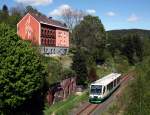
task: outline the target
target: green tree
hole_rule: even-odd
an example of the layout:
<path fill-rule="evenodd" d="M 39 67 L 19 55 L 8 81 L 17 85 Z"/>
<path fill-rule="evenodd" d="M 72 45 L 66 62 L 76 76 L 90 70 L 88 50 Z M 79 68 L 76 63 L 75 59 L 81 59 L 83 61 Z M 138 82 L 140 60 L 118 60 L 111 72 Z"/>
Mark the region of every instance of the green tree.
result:
<path fill-rule="evenodd" d="M 78 51 L 74 54 L 73 58 L 72 69 L 76 72 L 77 82 L 78 85 L 86 85 L 87 81 L 88 73 L 87 69 L 86 62 L 83 52 L 79 50 L 76 50 Z"/>
<path fill-rule="evenodd" d="M 10 12 L 9 21 L 9 23 L 11 27 L 15 27 L 16 29 L 17 24 L 19 21 L 23 16 L 25 11 L 24 7 L 18 6 L 14 7 L 12 7 L 9 12 Z"/>
<path fill-rule="evenodd" d="M 8 23 L 9 13 L 8 7 L 5 5 L 4 4 L 0 13 L 0 22 L 3 22 Z"/>
<path fill-rule="evenodd" d="M 127 57 L 130 64 L 134 64 L 135 62 L 135 58 L 134 60 L 135 55 L 135 51 L 134 46 L 133 39 L 132 35 L 130 35 L 124 38 L 124 42 L 123 51 L 122 50 L 123 55 L 125 55 Z"/>
<path fill-rule="evenodd" d="M 61 82 L 59 81 L 62 80 L 61 74 L 63 73 L 63 70 L 62 72 L 63 68 L 61 64 L 58 60 L 52 58 L 51 57 L 47 63 L 48 67 L 48 74 L 49 74 L 47 78 L 47 81 L 49 85 L 57 82 Z"/>
<path fill-rule="evenodd" d="M 88 51 L 91 56 L 93 56 L 94 60 L 99 59 L 101 59 L 103 56 L 103 52 L 105 47 L 105 43 L 106 35 L 105 30 L 103 24 L 102 24 L 100 19 L 96 16 L 92 16 L 88 15 L 89 16 L 85 16 L 83 20 L 76 26 L 75 27 L 73 31 L 73 42 L 77 45 L 75 46 L 83 47 Z"/>
<path fill-rule="evenodd" d="M 137 66 L 136 71 L 135 81 L 133 83 L 130 88 L 130 92 L 131 94 L 130 99 L 131 97 L 129 104 L 126 109 L 125 111 L 125 115 L 148 115 L 150 112 L 150 89 L 149 84 L 150 86 L 150 81 L 149 77 L 150 71 L 149 67 L 150 65 L 150 57 L 149 57 L 145 59 L 142 63 Z"/>
<path fill-rule="evenodd" d="M 42 13 L 37 10 L 38 9 L 31 7 L 33 6 L 28 5 L 30 6 L 26 6 L 25 10 L 25 14 L 29 12 L 38 13 L 36 14 L 43 15 Z"/>
<path fill-rule="evenodd" d="M 89 71 L 88 80 L 91 82 L 95 81 L 99 78 L 98 77 L 96 73 L 96 68 L 95 67 L 91 67 Z"/>
<path fill-rule="evenodd" d="M 136 53 L 136 57 L 137 56 L 139 61 L 142 61 L 143 59 L 143 53 L 144 51 L 143 46 L 143 42 L 140 37 L 141 36 L 135 35 L 131 36 L 133 37 L 133 41 L 134 47 Z"/>
<path fill-rule="evenodd" d="M 32 47 L 31 43 L 24 41 L 20 40 L 20 39 L 16 34 L 16 32 L 5 24 L 0 24 L 0 111 L 4 111 L 9 114 L 10 111 L 13 115 L 13 111 L 25 103 L 39 92 L 42 90 L 45 76 L 47 75 L 44 67 L 38 53 L 36 49 Z"/>

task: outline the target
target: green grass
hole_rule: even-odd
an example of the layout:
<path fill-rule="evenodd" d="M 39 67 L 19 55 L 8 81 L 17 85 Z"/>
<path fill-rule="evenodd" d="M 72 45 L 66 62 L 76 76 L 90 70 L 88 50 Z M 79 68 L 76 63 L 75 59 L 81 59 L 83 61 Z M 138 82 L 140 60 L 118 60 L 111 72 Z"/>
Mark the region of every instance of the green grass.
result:
<path fill-rule="evenodd" d="M 50 106 L 51 107 L 46 106 L 44 112 L 45 115 L 52 115 L 50 114 L 55 113 L 55 115 L 67 115 L 71 109 L 72 109 L 76 106 L 81 102 L 86 101 L 84 100 L 88 100 L 88 93 L 86 92 L 85 91 L 82 95 L 78 96 L 74 95 L 70 96 L 67 100 L 55 103 L 54 105 Z"/>
<path fill-rule="evenodd" d="M 96 72 L 99 77 L 100 78 L 105 76 L 111 73 L 112 71 L 112 69 L 108 67 L 107 68 L 100 66 L 99 65 L 96 69 Z"/>
<path fill-rule="evenodd" d="M 62 57 L 58 56 L 52 57 L 57 60 L 61 63 L 64 68 L 70 68 L 72 61 L 72 60 L 71 56 L 68 55 L 64 56 L 60 56 Z"/>

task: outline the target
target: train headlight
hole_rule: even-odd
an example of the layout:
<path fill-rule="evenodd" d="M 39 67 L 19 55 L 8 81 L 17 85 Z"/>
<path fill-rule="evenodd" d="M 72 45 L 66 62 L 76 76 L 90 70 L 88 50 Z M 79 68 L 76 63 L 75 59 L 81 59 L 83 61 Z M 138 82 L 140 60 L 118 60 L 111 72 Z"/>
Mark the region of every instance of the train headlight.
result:
<path fill-rule="evenodd" d="M 100 94 L 99 96 L 98 94 L 98 98 L 101 98 Z"/>
<path fill-rule="evenodd" d="M 93 95 L 88 96 L 91 98 L 93 98 Z"/>

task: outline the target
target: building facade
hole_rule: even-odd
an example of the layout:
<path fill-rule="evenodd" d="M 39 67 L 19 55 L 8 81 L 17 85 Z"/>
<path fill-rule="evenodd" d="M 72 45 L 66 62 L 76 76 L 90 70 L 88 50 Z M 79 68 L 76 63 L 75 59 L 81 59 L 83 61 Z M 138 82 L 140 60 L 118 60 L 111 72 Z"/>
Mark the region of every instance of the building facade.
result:
<path fill-rule="evenodd" d="M 17 34 L 24 40 L 28 40 L 32 42 L 34 44 L 39 46 L 40 48 L 41 53 L 45 55 L 45 56 L 58 55 L 63 55 L 67 54 L 69 47 L 69 31 L 65 24 L 64 24 L 60 22 L 47 17 L 46 16 L 33 13 L 29 12 L 31 13 L 28 13 L 18 22 L 17 27 Z"/>

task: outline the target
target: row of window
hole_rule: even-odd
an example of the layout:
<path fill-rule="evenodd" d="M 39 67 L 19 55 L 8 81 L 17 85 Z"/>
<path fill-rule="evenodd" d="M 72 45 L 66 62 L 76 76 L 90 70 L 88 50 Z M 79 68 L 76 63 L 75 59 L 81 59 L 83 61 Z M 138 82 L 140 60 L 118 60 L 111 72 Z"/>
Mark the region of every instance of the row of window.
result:
<path fill-rule="evenodd" d="M 109 91 L 113 89 L 119 82 L 120 84 L 120 77 L 119 77 L 107 85 L 107 90 L 109 90 Z"/>
<path fill-rule="evenodd" d="M 111 82 L 111 83 L 107 85 L 107 90 L 109 90 L 110 91 L 113 87 L 113 82 Z"/>
<path fill-rule="evenodd" d="M 44 39 L 42 37 L 41 42 L 41 44 L 44 45 L 49 46 L 47 45 L 52 45 L 53 47 L 56 43 L 56 40 L 54 39 L 46 39 L 48 38 Z"/>
<path fill-rule="evenodd" d="M 55 36 L 55 30 L 51 29 L 42 28 L 41 31 L 41 36 L 47 37 L 51 37 L 54 38 Z"/>
<path fill-rule="evenodd" d="M 64 37 L 62 38 L 66 38 L 67 37 L 66 32 L 58 32 L 58 37 L 60 38 Z"/>

